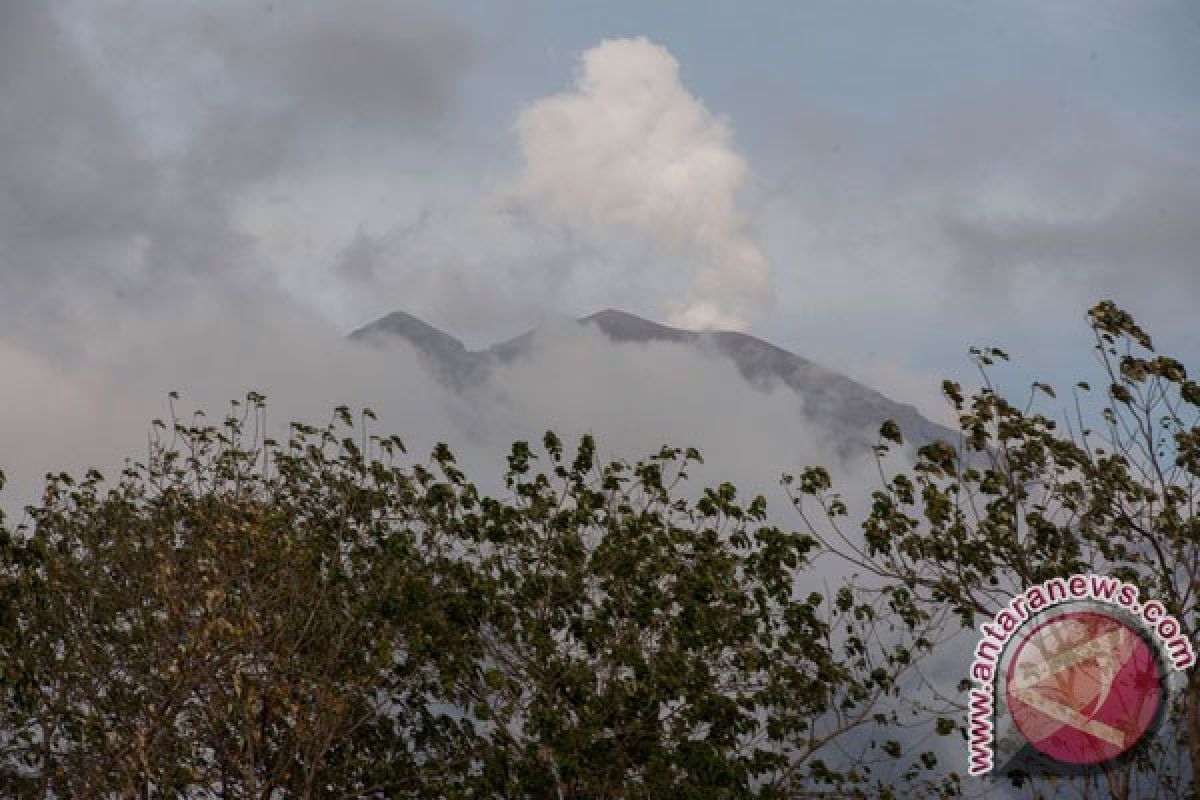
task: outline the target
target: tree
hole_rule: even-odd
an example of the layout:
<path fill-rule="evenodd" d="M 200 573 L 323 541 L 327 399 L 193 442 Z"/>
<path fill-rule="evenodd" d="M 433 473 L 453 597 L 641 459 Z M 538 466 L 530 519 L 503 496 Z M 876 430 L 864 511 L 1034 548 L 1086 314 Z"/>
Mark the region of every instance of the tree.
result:
<path fill-rule="evenodd" d="M 293 439 L 283 448 L 244 432 L 249 415 L 261 419 L 262 399 L 252 395 L 244 413 L 218 426 L 174 422 L 170 440 L 158 439 L 147 463 L 129 466 L 116 488 L 104 492 L 96 472 L 77 484 L 66 474 L 50 479 L 41 505 L 31 510 L 31 527 L 6 534 L 2 556 L 4 637 L 0 649 L 4 673 L 0 726 L 7 736 L 0 786 L 7 795 L 39 797 L 279 796 L 311 797 L 425 791 L 419 760 L 438 759 L 453 774 L 467 756 L 463 720 L 427 712 L 428 699 L 442 697 L 435 666 L 452 675 L 459 632 L 448 610 L 429 613 L 435 559 L 419 550 L 417 536 L 393 519 L 415 497 L 410 476 L 387 462 L 399 447 L 395 441 L 378 442 L 385 459 L 365 462 L 352 440 L 335 441 L 332 431 L 295 426 Z"/>
<path fill-rule="evenodd" d="M 534 471 L 532 450 L 519 443 L 509 456 L 512 505 L 477 499 L 472 487 L 458 483 L 469 512 L 459 522 L 490 599 L 481 622 L 484 680 L 470 688 L 473 715 L 496 726 L 483 771 L 488 788 L 499 796 L 598 797 L 798 797 L 840 792 L 845 796 L 892 796 L 889 767 L 899 743 L 882 741 L 878 735 L 896 721 L 892 704 L 902 676 L 928 647 L 922 614 L 882 616 L 878 607 L 861 602 L 848 585 L 829 597 L 796 591 L 805 580 L 816 545 L 814 538 L 769 526 L 762 496 L 743 504 L 729 483 L 705 490 L 695 503 L 674 493 L 698 452 L 667 448 L 643 463 L 596 465 L 594 443 L 586 436 L 569 463 L 558 438 L 548 433 L 543 444 L 552 472 Z M 936 765 L 924 752 L 908 780 Z M 874 775 L 872 760 L 885 767 Z"/>
<path fill-rule="evenodd" d="M 769 525 L 762 497 L 742 501 L 732 485 L 713 486 L 689 501 L 682 490 L 697 452 L 669 448 L 642 462 L 600 464 L 590 437 L 567 459 L 559 438 L 547 433 L 540 454 L 523 442 L 512 447 L 503 496 L 488 497 L 466 478 L 444 445 L 426 463 L 403 467 L 400 440 L 367 435 L 344 407 L 324 429 L 295 424 L 283 445 L 262 436 L 263 398 L 253 394 L 221 423 L 158 421 L 149 455 L 107 489 L 99 474 L 53 476 L 27 522 L 0 535 L 0 790 L 21 797 L 712 797 L 895 796 L 905 784 L 925 795 L 954 793 L 956 781 L 934 779 L 936 761 L 887 734 L 899 721 L 900 682 L 929 647 L 930 617 L 911 604 L 904 588 L 863 598 L 848 584 L 825 594 L 797 589 L 811 578 L 816 539 Z"/>
<path fill-rule="evenodd" d="M 982 389 L 967 398 L 958 384 L 945 382 L 942 389 L 958 415 L 960 442 L 937 442 L 919 448 L 914 467 L 883 477 L 862 523 L 849 526 L 847 506 L 821 467 L 807 469 L 796 484 L 795 501 L 810 530 L 855 566 L 891 586 L 908 588 L 923 609 L 951 609 L 967 628 L 994 614 L 1015 594 L 1047 579 L 1088 571 L 1107 572 L 1133 582 L 1163 601 L 1194 642 L 1200 617 L 1200 430 L 1197 426 L 1200 388 L 1178 360 L 1156 353 L 1151 339 L 1127 312 L 1106 301 L 1088 312 L 1105 388 L 1102 404 L 1091 399 L 1086 381 L 1074 386 L 1072 410 L 1063 424 L 1035 409 L 1034 397 L 1056 398 L 1053 387 L 1035 382 L 1029 403 L 1019 404 L 999 393 L 991 377 L 993 368 L 1008 355 L 994 348 L 971 351 L 982 378 Z M 1133 798 L 1195 796 L 1194 766 L 1200 763 L 1200 676 L 1192 670 L 1183 699 L 1168 717 L 1169 734 L 1137 761 L 1107 771 L 1091 783 L 1073 784 L 1082 795 Z M 888 423 L 881 431 L 880 457 L 903 439 L 898 427 Z M 1071 787 L 1032 788 L 1056 795 Z"/>

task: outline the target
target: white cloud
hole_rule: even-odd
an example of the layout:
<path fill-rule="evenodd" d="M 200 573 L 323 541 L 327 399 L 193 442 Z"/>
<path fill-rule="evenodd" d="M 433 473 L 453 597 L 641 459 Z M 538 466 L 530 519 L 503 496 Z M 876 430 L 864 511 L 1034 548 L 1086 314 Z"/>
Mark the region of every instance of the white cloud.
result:
<path fill-rule="evenodd" d="M 629 227 L 700 263 L 689 295 L 667 303 L 673 322 L 690 325 L 738 327 L 747 304 L 763 297 L 769 285 L 767 262 L 736 202 L 750 170 L 735 146 L 728 122 L 712 114 L 680 81 L 679 64 L 666 49 L 644 38 L 605 40 L 584 53 L 573 89 L 538 100 L 520 113 L 516 125 L 525 162 L 515 193 L 520 200 L 540 203 L 562 219 L 605 228 Z"/>
<path fill-rule="evenodd" d="M 168 415 L 167 392 L 176 388 L 182 395 L 176 410 L 203 409 L 217 422 L 230 401 L 253 389 L 267 394 L 270 433 L 280 439 L 292 419 L 320 425 L 338 404 L 375 409 L 379 418 L 372 432 L 401 435 L 415 461 L 422 461 L 436 441 L 447 441 L 471 476 L 487 491 L 502 491 L 503 455 L 516 438 L 537 441 L 551 428 L 570 441 L 587 431 L 595 434 L 603 456 L 633 459 L 649 455 L 665 444 L 699 447 L 708 464 L 692 471 L 692 487 L 728 480 L 745 492 L 766 494 L 781 525 L 798 525 L 777 482 L 782 472 L 824 463 L 863 486 L 864 464 L 842 464 L 828 429 L 804 415 L 801 398 L 780 386 L 764 392 L 743 380 L 731 362 L 679 343 L 614 343 L 596 331 L 571 324 L 552 325 L 534 336 L 529 354 L 495 368 L 482 384 L 460 395 L 437 384 L 413 349 L 401 341 L 382 350 L 357 345 L 288 302 L 258 297 L 254 318 L 238 307 L 195 301 L 168 314 L 129 313 L 103 337 L 63 355 L 0 338 L 0 373 L 12 378 L 0 384 L 0 466 L 12 481 L 0 496 L 0 507 L 12 511 L 35 499 L 46 471 L 80 472 L 93 466 L 114 477 L 124 458 L 143 458 L 150 419 Z"/>

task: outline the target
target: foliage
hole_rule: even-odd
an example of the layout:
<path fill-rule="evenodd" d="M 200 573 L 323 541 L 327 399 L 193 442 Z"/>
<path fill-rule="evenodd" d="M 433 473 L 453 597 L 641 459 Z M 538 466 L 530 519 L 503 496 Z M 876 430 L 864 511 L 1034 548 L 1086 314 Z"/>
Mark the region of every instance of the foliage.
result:
<path fill-rule="evenodd" d="M 743 502 L 730 484 L 685 495 L 687 471 L 700 454 L 669 448 L 638 464 L 598 463 L 594 441 L 584 437 L 571 459 L 552 433 L 539 454 L 523 442 L 512 447 L 502 497 L 487 496 L 466 478 L 444 446 L 425 465 L 403 466 L 400 440 L 369 436 L 344 407 L 324 429 L 295 424 L 283 445 L 262 436 L 263 398 L 253 394 L 221 423 L 159 421 L 150 454 L 107 489 L 99 475 L 50 477 L 41 504 L 0 539 L 0 790 L 21 797 L 702 797 L 893 796 L 906 781 L 923 794 L 955 791 L 954 782 L 922 784 L 937 764 L 930 753 L 909 753 L 889 736 L 904 676 L 928 648 L 928 619 L 899 592 L 862 596 L 845 586 L 826 595 L 811 591 L 816 539 L 769 525 L 762 497 Z"/>
<path fill-rule="evenodd" d="M 991 370 L 1008 355 L 995 348 L 971 351 L 982 377 L 981 390 L 967 397 L 960 385 L 947 381 L 942 388 L 958 415 L 960 442 L 921 445 L 913 468 L 885 477 L 860 524 L 848 525 L 849 510 L 822 467 L 810 468 L 799 476 L 794 497 L 812 532 L 865 573 L 912 591 L 923 609 L 950 608 L 967 628 L 994 614 L 1016 593 L 1045 579 L 1083 571 L 1107 572 L 1131 581 L 1163 601 L 1195 642 L 1200 615 L 1200 430 L 1197 426 L 1200 388 L 1178 360 L 1155 353 L 1152 341 L 1128 313 L 1105 301 L 1088 313 L 1106 388 L 1102 402 L 1091 399 L 1089 383 L 1077 383 L 1065 425 L 1035 409 L 1034 397 L 1056 399 L 1054 388 L 1035 382 L 1029 403 L 1018 405 L 996 389 Z M 1192 766 L 1200 762 L 1200 677 L 1192 670 L 1183 702 L 1168 722 L 1172 732 L 1139 761 L 1107 773 L 1081 792 L 1118 797 L 1191 797 L 1195 791 Z M 880 457 L 903 439 L 895 424 L 881 430 Z"/>
<path fill-rule="evenodd" d="M 416 536 L 394 524 L 393 515 L 414 496 L 409 476 L 384 462 L 364 463 L 352 441 L 335 444 L 332 431 L 298 428 L 288 447 L 273 449 L 268 477 L 262 450 L 246 444 L 245 414 L 227 419 L 224 426 L 174 424 L 173 441 L 157 443 L 148 462 L 127 468 L 117 488 L 104 492 L 96 472 L 77 484 L 67 475 L 52 476 L 29 528 L 8 536 L 3 553 L 5 594 L 3 730 L 12 732 L 4 780 L 10 793 L 22 796 L 136 796 L 217 786 L 220 796 L 270 797 L 276 788 L 301 797 L 331 792 L 347 796 L 379 784 L 402 787 L 419 775 L 415 759 L 433 754 L 450 762 L 462 755 L 460 720 L 426 714 L 426 694 L 440 689 L 425 663 L 397 656 L 398 645 L 420 653 L 431 647 L 452 674 L 454 649 L 438 647 L 437 639 L 459 635 L 445 615 L 426 613 L 436 579 L 431 559 L 418 555 Z M 405 728 L 392 725 L 384 711 L 405 715 Z"/>

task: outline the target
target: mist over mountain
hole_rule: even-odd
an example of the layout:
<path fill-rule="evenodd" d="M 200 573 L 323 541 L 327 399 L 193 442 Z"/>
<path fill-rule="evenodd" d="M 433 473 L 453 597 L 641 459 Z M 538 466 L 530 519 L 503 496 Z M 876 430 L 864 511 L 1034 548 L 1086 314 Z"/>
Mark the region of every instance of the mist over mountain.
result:
<path fill-rule="evenodd" d="M 828 434 L 842 456 L 860 455 L 875 443 L 874 433 L 885 419 L 896 420 L 909 440 L 919 445 L 939 439 L 954 441 L 954 432 L 925 418 L 913 406 L 893 401 L 877 391 L 813 361 L 748 334 L 730 331 L 691 331 L 660 324 L 623 311 L 609 309 L 575 320 L 577 326 L 596 330 L 615 346 L 642 346 L 654 343 L 673 343 L 715 359 L 730 361 L 747 384 L 765 392 L 783 386 L 800 397 L 804 414 Z M 351 340 L 378 346 L 399 340 L 411 345 L 440 382 L 457 392 L 468 394 L 479 388 L 496 368 L 539 357 L 534 338 L 560 336 L 559 329 L 536 329 L 480 350 L 469 350 L 459 339 L 406 312 L 395 311 L 350 333 Z"/>

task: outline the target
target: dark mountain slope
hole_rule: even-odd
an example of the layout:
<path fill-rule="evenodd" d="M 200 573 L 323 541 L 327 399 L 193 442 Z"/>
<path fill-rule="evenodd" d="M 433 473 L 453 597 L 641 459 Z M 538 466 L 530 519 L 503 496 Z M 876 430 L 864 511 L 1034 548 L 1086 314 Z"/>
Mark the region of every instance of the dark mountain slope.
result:
<path fill-rule="evenodd" d="M 874 433 L 885 419 L 894 419 L 914 443 L 925 443 L 938 439 L 956 440 L 953 432 L 922 417 L 913 406 L 895 402 L 866 386 L 807 359 L 752 336 L 731 331 L 694 332 L 662 325 L 625 312 L 607 309 L 577 321 L 597 329 L 615 343 L 675 342 L 730 359 L 748 382 L 764 390 L 782 384 L 802 397 L 806 413 L 844 443 L 845 452 L 874 445 Z M 380 344 L 399 337 L 419 350 L 441 380 L 464 392 L 477 382 L 484 380 L 491 366 L 531 355 L 533 331 L 480 351 L 470 351 L 457 339 L 406 313 L 394 312 L 350 334 L 353 339 Z"/>

